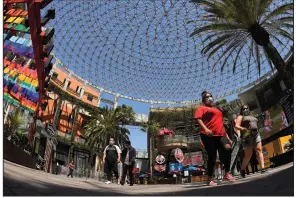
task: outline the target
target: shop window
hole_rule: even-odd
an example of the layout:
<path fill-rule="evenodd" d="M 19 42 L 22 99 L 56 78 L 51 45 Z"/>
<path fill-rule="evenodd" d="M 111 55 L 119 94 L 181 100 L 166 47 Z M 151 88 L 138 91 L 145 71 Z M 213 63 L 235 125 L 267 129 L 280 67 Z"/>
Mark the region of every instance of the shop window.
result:
<path fill-rule="evenodd" d="M 56 80 L 58 76 L 59 75 L 55 72 L 54 72 L 51 77 L 52 80 Z"/>

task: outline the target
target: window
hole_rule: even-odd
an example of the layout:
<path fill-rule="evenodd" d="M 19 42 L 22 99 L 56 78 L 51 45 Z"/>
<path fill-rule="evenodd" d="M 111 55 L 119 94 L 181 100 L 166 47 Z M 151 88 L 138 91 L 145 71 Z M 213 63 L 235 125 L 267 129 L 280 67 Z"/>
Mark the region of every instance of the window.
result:
<path fill-rule="evenodd" d="M 87 101 L 88 99 L 91 103 L 93 99 L 93 96 L 88 95 L 87 97 Z"/>
<path fill-rule="evenodd" d="M 67 87 L 68 89 L 70 87 L 71 81 L 69 81 Z"/>
<path fill-rule="evenodd" d="M 81 91 L 81 87 L 77 86 L 76 91 L 79 95 Z"/>
<path fill-rule="evenodd" d="M 52 80 L 56 80 L 58 76 L 59 75 L 55 72 L 54 72 L 51 77 Z"/>

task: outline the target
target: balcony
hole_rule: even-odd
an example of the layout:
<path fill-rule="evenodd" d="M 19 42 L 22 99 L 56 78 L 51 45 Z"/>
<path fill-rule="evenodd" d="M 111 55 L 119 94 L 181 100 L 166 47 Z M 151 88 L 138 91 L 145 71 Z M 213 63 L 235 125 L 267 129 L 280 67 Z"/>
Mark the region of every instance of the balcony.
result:
<path fill-rule="evenodd" d="M 65 84 L 56 78 L 51 78 L 51 80 L 57 84 L 58 84 L 62 89 L 64 85 Z"/>
<path fill-rule="evenodd" d="M 187 139 L 186 137 L 182 135 L 178 135 L 172 136 L 167 135 L 160 137 L 160 138 L 158 142 L 158 146 L 157 146 L 159 151 L 163 152 L 168 151 L 175 148 L 187 148 Z"/>
<path fill-rule="evenodd" d="M 74 90 L 69 87 L 67 87 L 67 91 L 72 94 L 78 97 L 80 97 L 80 94 L 78 93 Z"/>

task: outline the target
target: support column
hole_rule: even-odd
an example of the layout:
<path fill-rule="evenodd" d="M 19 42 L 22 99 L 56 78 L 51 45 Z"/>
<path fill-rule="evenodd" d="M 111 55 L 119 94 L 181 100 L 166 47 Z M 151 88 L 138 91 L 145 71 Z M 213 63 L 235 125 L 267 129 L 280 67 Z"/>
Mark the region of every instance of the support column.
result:
<path fill-rule="evenodd" d="M 101 95 L 103 91 L 103 90 L 101 87 L 99 90 L 99 94 L 98 101 L 96 106 L 99 107 L 100 107 L 101 99 Z"/>
<path fill-rule="evenodd" d="M 72 72 L 70 72 L 67 77 L 64 85 L 63 90 L 67 90 L 68 84 L 72 75 Z"/>
<path fill-rule="evenodd" d="M 88 81 L 85 81 L 83 86 L 80 92 L 80 98 L 81 100 L 84 94 L 85 89 L 87 82 Z"/>
<path fill-rule="evenodd" d="M 119 95 L 117 94 L 114 98 L 114 104 L 113 108 L 116 109 L 118 105 Z"/>

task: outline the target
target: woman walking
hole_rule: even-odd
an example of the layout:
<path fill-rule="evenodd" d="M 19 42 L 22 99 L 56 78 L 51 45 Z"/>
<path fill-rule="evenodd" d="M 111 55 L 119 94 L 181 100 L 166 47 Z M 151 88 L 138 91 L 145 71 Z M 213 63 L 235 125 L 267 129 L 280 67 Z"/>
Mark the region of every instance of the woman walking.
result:
<path fill-rule="evenodd" d="M 244 156 L 241 169 L 241 173 L 243 178 L 245 177 L 245 170 L 252 156 L 253 150 L 253 148 L 256 152 L 256 153 L 262 173 L 266 172 L 267 171 L 262 169 L 264 169 L 264 159 L 262 151 L 262 148 L 261 137 L 259 133 L 257 123 L 258 123 L 258 119 L 251 115 L 250 116 L 250 111 L 248 106 L 244 104 L 241 108 L 240 114 L 237 119 L 236 125 L 236 129 L 241 131 L 242 143 L 242 144 L 244 151 Z"/>
<path fill-rule="evenodd" d="M 200 127 L 200 134 L 202 142 L 208 154 L 208 160 L 207 164 L 208 168 L 208 185 L 212 186 L 217 184 L 212 178 L 216 160 L 217 152 L 218 149 L 223 152 L 221 156 L 221 161 L 224 165 L 225 171 L 224 180 L 232 181 L 236 180 L 229 174 L 230 168 L 231 146 L 231 141 L 225 131 L 224 126 L 223 115 L 221 111 L 213 106 L 213 99 L 211 94 L 205 91 L 202 94 L 202 99 L 203 105 L 199 106 L 196 111 L 194 117 L 197 121 Z"/>

